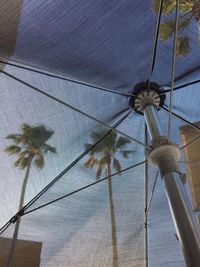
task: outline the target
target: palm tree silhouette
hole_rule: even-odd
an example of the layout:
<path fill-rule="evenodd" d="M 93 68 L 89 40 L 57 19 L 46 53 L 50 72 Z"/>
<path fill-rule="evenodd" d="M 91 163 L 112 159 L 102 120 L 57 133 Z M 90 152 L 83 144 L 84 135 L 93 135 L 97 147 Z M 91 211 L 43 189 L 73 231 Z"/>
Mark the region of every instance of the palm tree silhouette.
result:
<path fill-rule="evenodd" d="M 176 54 L 178 57 L 183 56 L 187 56 L 191 50 L 190 45 L 190 39 L 187 34 L 188 33 L 188 29 L 193 20 L 196 21 L 199 33 L 200 35 L 200 2 L 195 0 L 180 0 L 179 7 L 179 17 L 177 37 Z M 159 38 L 162 42 L 166 42 L 174 33 L 175 29 L 174 20 L 169 18 L 170 19 L 165 19 L 165 21 L 160 24 L 159 37 Z M 162 12 L 164 15 L 168 15 L 170 17 L 173 12 L 175 12 L 176 6 L 176 0 L 165 0 L 167 1 L 163 1 L 163 5 Z M 152 5 L 152 7 L 153 11 L 157 13 L 159 9 L 160 0 L 153 0 Z M 200 38 L 198 35 L 198 42 Z"/>
<path fill-rule="evenodd" d="M 21 133 L 8 135 L 9 136 L 5 137 L 13 142 L 13 144 L 6 147 L 5 150 L 9 155 L 14 155 L 14 154 L 18 155 L 18 159 L 15 162 L 14 166 L 26 171 L 25 174 L 22 186 L 18 210 L 21 210 L 24 204 L 24 200 L 28 179 L 30 172 L 31 165 L 34 164 L 35 167 L 40 170 L 44 167 L 44 155 L 49 152 L 56 153 L 56 149 L 48 144 L 46 143 L 49 139 L 54 133 L 53 131 L 47 129 L 43 126 L 31 126 L 27 124 L 23 124 L 21 127 Z M 11 246 L 8 257 L 7 263 L 7 267 L 11 266 L 12 259 L 15 248 L 16 242 L 18 235 L 20 223 L 20 217 L 16 222 Z"/>
<path fill-rule="evenodd" d="M 126 145 L 130 143 L 128 139 L 117 135 L 113 130 L 109 135 L 89 152 L 90 158 L 83 164 L 88 168 L 92 168 L 96 167 L 97 171 L 96 172 L 96 179 L 98 180 L 101 176 L 103 171 L 105 171 L 107 177 L 111 175 L 111 167 L 118 172 L 121 170 L 121 165 L 119 159 L 116 158 L 116 153 L 121 154 L 124 158 L 128 158 L 129 154 L 133 152 L 133 150 L 122 150 Z M 112 190 L 112 179 L 110 176 L 108 179 L 108 193 L 109 197 L 110 217 L 111 223 L 112 245 L 112 256 L 113 260 L 112 263 L 113 267 L 118 267 L 118 258 L 117 241 L 116 222 L 114 206 Z M 97 142 L 106 132 L 99 133 L 93 132 L 91 136 L 93 143 Z M 87 143 L 85 146 L 88 150 L 93 144 Z"/>

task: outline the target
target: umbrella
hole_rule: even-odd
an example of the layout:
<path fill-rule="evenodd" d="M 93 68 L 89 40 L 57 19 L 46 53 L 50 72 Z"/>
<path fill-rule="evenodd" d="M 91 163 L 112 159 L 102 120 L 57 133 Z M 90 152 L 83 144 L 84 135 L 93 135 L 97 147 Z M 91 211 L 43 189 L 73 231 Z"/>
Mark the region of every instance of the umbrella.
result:
<path fill-rule="evenodd" d="M 198 156 L 199 120 L 199 95 L 198 91 L 199 75 L 198 43 L 199 33 L 199 1 L 149 1 L 63 1 L 1 1 L 0 81 L 1 89 L 1 182 L 0 206 L 1 214 L 0 262 L 2 266 L 111 266 L 180 266 L 198 264 L 198 230 L 197 219 L 199 208 Z M 180 161 L 179 168 L 174 161 L 168 167 L 168 162 L 159 163 L 160 153 Z M 184 200 L 177 210 L 177 202 L 172 203 L 173 196 L 180 192 L 180 187 L 183 191 L 180 195 Z M 173 216 L 172 220 L 165 192 L 165 184 Z M 165 175 L 177 183 L 169 186 Z M 185 185 L 180 180 L 187 174 Z M 160 174 L 152 164 L 159 165 Z M 188 233 L 193 239 L 187 242 Z M 169 172 L 176 172 L 174 179 Z M 158 136 L 166 136 L 158 140 L 154 141 Z M 179 190 L 173 191 L 176 185 Z M 175 217 L 175 228 L 173 223 Z"/>

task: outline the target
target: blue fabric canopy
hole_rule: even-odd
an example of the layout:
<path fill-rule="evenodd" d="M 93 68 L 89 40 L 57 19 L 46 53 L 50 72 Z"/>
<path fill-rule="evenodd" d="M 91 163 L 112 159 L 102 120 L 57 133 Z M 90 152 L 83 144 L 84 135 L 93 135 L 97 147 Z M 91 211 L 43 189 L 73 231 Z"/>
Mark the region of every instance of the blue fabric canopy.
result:
<path fill-rule="evenodd" d="M 144 222 L 145 194 L 150 197 L 157 172 L 149 166 L 148 175 L 148 193 L 144 190 L 145 179 L 143 162 L 145 158 L 145 125 L 143 116 L 130 111 L 129 101 L 130 95 L 137 83 L 150 81 L 158 84 L 162 90 L 166 90 L 165 108 L 170 108 L 170 88 L 172 72 L 173 40 L 173 26 L 168 37 L 164 42 L 160 35 L 156 36 L 156 27 L 158 15 L 153 7 L 157 0 L 133 1 L 100 0 L 76 1 L 56 1 L 0 0 L 0 111 L 1 115 L 0 152 L 0 166 L 1 170 L 0 183 L 0 228 L 8 222 L 8 228 L 2 231 L 0 242 L 0 265 L 8 267 L 6 260 L 9 253 L 9 248 L 15 225 L 8 221 L 17 213 L 25 171 L 13 166 L 18 156 L 6 153 L 5 148 L 12 143 L 5 136 L 19 133 L 24 123 L 34 126 L 42 125 L 55 132 L 47 143 L 56 148 L 57 154 L 47 153 L 44 158 L 45 164 L 41 171 L 31 165 L 24 201 L 24 205 L 28 203 L 51 182 L 55 181 L 38 199 L 27 208 L 27 214 L 21 217 L 18 239 L 25 245 L 29 243 L 39 248 L 31 258 L 39 261 L 35 266 L 48 267 L 53 266 L 83 267 L 110 266 L 115 267 L 142 266 L 161 267 L 185 266 L 179 243 L 176 238 L 174 228 L 162 182 L 159 176 L 149 212 L 147 230 Z M 189 43 L 182 43 L 182 49 L 186 49 L 187 53 L 176 57 L 173 99 L 173 111 L 182 118 L 172 117 L 172 141 L 183 147 L 180 137 L 180 127 L 200 120 L 199 67 L 199 22 L 195 5 L 196 1 L 190 0 L 190 11 L 179 10 L 179 26 L 186 16 L 191 16 L 189 25 L 178 32 L 178 38 L 186 38 Z M 92 134 L 99 133 L 101 136 L 110 130 L 127 113 L 127 117 L 115 127 L 117 136 L 129 140 L 122 150 L 128 150 L 130 154 L 118 149 L 114 156 L 121 165 L 120 171 L 126 169 L 120 175 L 116 175 L 116 161 L 111 168 L 114 218 L 109 200 L 107 179 L 68 197 L 65 195 L 97 181 L 95 168 L 87 168 L 86 164 L 91 154 L 86 152 L 86 144 L 92 144 Z M 162 128 L 166 133 L 169 113 L 160 109 L 159 116 Z M 163 11 L 160 25 L 169 20 L 174 21 L 175 12 L 167 13 Z M 20 249 L 20 241 L 16 248 L 15 262 L 24 260 L 24 256 Z M 185 187 L 191 199 L 188 178 Z M 103 168 L 101 178 L 105 178 L 107 173 Z M 163 6 L 177 1 L 164 1 Z M 184 174 L 188 168 L 181 167 Z"/>

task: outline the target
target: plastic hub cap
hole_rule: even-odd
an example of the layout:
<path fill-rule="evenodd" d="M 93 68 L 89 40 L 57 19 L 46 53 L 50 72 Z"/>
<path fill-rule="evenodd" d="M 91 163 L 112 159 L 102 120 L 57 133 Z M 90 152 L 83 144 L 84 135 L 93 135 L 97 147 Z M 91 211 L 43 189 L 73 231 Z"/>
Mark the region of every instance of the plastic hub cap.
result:
<path fill-rule="evenodd" d="M 131 107 L 138 113 L 143 115 L 143 111 L 144 107 L 148 105 L 152 105 L 158 108 L 163 106 L 164 105 L 165 97 L 164 90 L 161 90 L 159 86 L 155 83 L 150 83 L 149 90 L 148 89 L 148 83 L 140 83 L 136 85 L 133 92 L 134 95 L 131 97 L 130 102 Z"/>

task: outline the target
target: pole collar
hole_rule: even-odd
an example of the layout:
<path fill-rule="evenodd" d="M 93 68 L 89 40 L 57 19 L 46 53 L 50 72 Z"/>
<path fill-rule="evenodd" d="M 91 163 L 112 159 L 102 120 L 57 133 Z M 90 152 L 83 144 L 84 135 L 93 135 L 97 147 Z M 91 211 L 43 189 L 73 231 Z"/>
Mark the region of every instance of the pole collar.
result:
<path fill-rule="evenodd" d="M 179 169 L 178 162 L 180 158 L 181 152 L 180 154 L 180 150 L 176 145 L 172 144 L 165 144 L 155 148 L 149 153 L 148 158 L 149 161 L 152 166 L 157 166 L 159 169 L 162 177 L 168 173 L 171 172 L 180 172 Z"/>
<path fill-rule="evenodd" d="M 180 159 L 180 149 L 176 146 L 172 144 L 166 144 L 153 149 L 148 156 L 149 160 L 153 166 L 157 166 L 158 164 L 159 159 L 162 157 L 168 158 L 170 157 L 177 161 Z"/>

